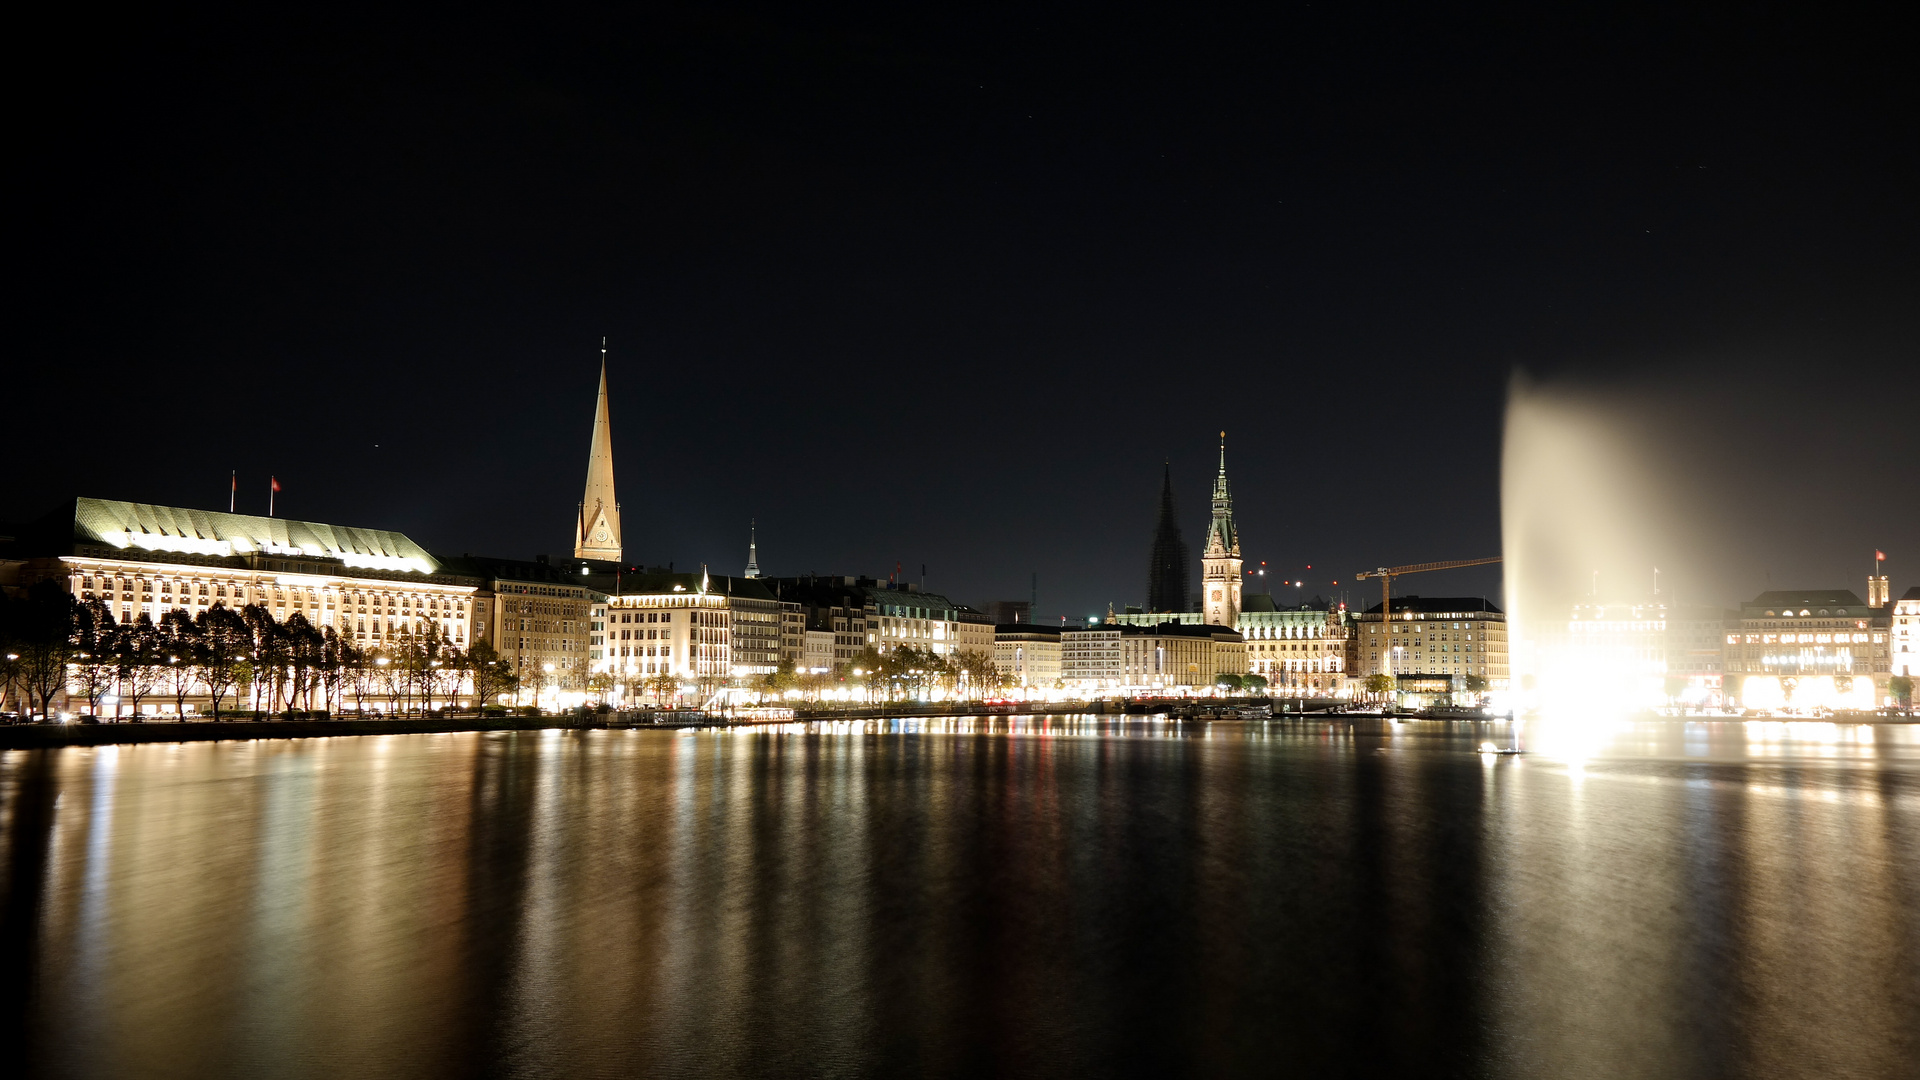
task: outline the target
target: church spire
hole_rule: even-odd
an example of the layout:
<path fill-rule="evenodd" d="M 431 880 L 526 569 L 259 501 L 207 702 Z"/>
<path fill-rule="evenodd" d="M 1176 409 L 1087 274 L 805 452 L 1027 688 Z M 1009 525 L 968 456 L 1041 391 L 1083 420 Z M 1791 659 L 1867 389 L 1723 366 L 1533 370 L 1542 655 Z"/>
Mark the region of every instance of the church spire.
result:
<path fill-rule="evenodd" d="M 760 577 L 760 572 L 757 562 L 757 523 L 750 518 L 750 533 L 749 556 L 743 576 L 749 579 L 754 579 Z"/>
<path fill-rule="evenodd" d="M 1209 624 L 1236 627 L 1241 608 L 1241 554 L 1232 512 L 1232 502 L 1225 467 L 1225 432 L 1222 431 L 1219 469 L 1214 487 L 1212 503 L 1213 517 L 1209 527 L 1203 557 L 1204 621 Z"/>
<path fill-rule="evenodd" d="M 620 562 L 623 557 L 619 508 L 615 495 L 610 426 L 607 374 L 606 341 L 603 336 L 601 352 L 602 364 L 590 448 L 586 486 L 576 522 L 575 558 Z"/>
<path fill-rule="evenodd" d="M 1225 454 L 1225 432 L 1221 431 L 1219 467 L 1213 491 L 1212 502 L 1213 517 L 1209 528 L 1204 557 L 1223 555 L 1240 556 L 1240 551 L 1232 511 L 1232 501 L 1226 473 Z"/>
<path fill-rule="evenodd" d="M 1181 533 L 1171 485 L 1170 464 L 1163 466 L 1163 487 L 1153 543 L 1151 548 L 1146 610 L 1150 612 L 1183 612 L 1191 609 L 1191 582 L 1189 576 L 1189 549 Z"/>

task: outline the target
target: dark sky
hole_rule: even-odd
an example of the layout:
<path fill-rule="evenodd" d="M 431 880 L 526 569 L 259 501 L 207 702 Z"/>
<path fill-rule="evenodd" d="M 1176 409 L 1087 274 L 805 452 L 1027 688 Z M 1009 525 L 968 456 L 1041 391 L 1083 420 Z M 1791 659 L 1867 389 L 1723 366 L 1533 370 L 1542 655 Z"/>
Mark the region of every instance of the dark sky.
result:
<path fill-rule="evenodd" d="M 263 511 L 268 474 L 281 477 L 284 515 L 399 529 L 446 553 L 565 554 L 583 479 L 600 335 L 610 338 L 616 462 L 630 560 L 738 571 L 753 517 L 768 573 L 928 571 L 928 585 L 970 602 L 1025 596 L 1035 571 L 1049 616 L 1140 602 L 1163 459 L 1197 548 L 1218 430 L 1226 428 L 1246 555 L 1326 590 L 1358 567 L 1496 553 L 1502 401 L 1516 366 L 1545 383 L 1646 395 L 1654 455 L 1721 494 L 1702 542 L 1731 560 L 1722 600 L 1781 581 L 1863 588 L 1862 546 L 1888 548 L 1899 589 L 1920 559 L 1917 91 L 1906 36 L 1881 17 L 1810 5 L 1691 13 L 1648 5 L 1513 5 L 1474 15 L 1290 3 L 1238 14 L 1086 7 L 1000 14 L 920 5 L 845 17 L 798 7 L 448 10 L 433 14 L 249 11 L 125 18 L 103 8 L 14 42 L 39 74 L 16 78 L 7 464 L 0 518 L 28 518 L 75 494 L 221 509 L 237 467 L 244 511 Z M 1427 593 L 1497 591 L 1495 570 L 1409 583 Z"/>

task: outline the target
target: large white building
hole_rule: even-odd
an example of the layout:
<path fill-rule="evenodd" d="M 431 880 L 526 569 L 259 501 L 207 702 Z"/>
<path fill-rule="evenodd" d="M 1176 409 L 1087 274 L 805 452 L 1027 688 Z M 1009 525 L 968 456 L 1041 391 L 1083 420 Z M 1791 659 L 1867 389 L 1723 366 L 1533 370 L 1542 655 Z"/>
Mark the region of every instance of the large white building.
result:
<path fill-rule="evenodd" d="M 60 579 L 75 598 L 98 597 L 122 623 L 144 615 L 154 621 L 176 607 L 194 616 L 219 602 L 232 609 L 257 603 L 281 622 L 297 612 L 316 627 L 329 628 L 363 648 L 380 648 L 404 631 L 411 637 L 431 628 L 462 649 L 470 644 L 477 581 L 445 570 L 439 560 L 403 534 L 393 531 L 80 497 L 36 525 L 39 535 L 23 538 L 33 555 L 21 565 L 23 587 L 45 578 Z"/>
<path fill-rule="evenodd" d="M 1425 597 L 1411 595 L 1392 599 L 1391 619 L 1383 623 L 1380 604 L 1356 616 L 1347 667 L 1355 671 L 1374 672 L 1384 671 L 1397 676 L 1444 676 L 1451 680 L 1474 676 L 1486 679 L 1490 689 L 1506 690 L 1510 682 L 1508 631 L 1505 613 L 1482 597 Z"/>
<path fill-rule="evenodd" d="M 1920 585 L 1909 589 L 1894 605 L 1891 622 L 1891 674 L 1909 677 L 1920 675 Z"/>

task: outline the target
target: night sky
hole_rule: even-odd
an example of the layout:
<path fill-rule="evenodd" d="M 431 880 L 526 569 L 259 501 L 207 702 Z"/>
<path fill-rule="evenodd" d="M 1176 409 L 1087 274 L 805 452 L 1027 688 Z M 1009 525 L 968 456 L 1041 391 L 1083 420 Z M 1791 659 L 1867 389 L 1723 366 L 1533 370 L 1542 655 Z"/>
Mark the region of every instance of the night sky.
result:
<path fill-rule="evenodd" d="M 739 572 L 754 518 L 765 571 L 907 575 L 966 602 L 1025 597 L 1037 571 L 1044 616 L 1142 602 L 1162 461 L 1170 461 L 1197 568 L 1218 431 L 1226 428 L 1245 556 L 1336 594 L 1358 567 L 1498 553 L 1501 411 L 1512 372 L 1608 402 L 1652 461 L 1684 481 L 1696 594 L 1732 602 L 1774 583 L 1863 589 L 1873 547 L 1887 549 L 1897 592 L 1920 580 L 1920 218 L 1911 39 L 1881 19 L 1819 6 L 1691 13 L 1636 6 L 1517 5 L 1480 16 L 1294 3 L 1214 16 L 1175 5 L 1132 15 L 1099 6 L 1009 15 L 915 5 L 841 18 L 801 7 L 448 10 L 436 15 L 265 10 L 177 15 L 90 9 L 14 41 L 39 74 L 15 80 L 13 281 L 1 519 L 32 519 L 74 494 L 224 510 L 230 469 L 240 471 L 242 511 L 264 512 L 269 474 L 281 478 L 283 516 L 401 530 L 443 554 L 566 555 L 584 474 L 601 335 L 609 338 L 616 467 L 630 561 Z M 1409 583 L 1407 592 L 1498 594 L 1497 567 Z"/>

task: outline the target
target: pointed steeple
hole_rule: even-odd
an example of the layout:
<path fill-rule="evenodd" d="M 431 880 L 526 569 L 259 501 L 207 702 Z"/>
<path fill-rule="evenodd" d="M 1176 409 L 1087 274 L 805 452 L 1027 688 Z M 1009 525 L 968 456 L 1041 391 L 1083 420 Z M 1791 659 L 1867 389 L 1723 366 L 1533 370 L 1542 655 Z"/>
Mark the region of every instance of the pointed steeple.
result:
<path fill-rule="evenodd" d="M 1163 487 L 1154 539 L 1151 550 L 1146 610 L 1150 612 L 1182 612 L 1190 609 L 1189 549 L 1181 533 L 1171 485 L 1170 464 L 1163 464 Z"/>
<path fill-rule="evenodd" d="M 1208 624 L 1236 627 L 1241 609 L 1242 588 L 1241 575 L 1242 559 L 1232 512 L 1232 500 L 1226 475 L 1224 435 L 1222 430 L 1219 469 L 1213 491 L 1212 517 L 1203 554 L 1203 619 Z"/>
<path fill-rule="evenodd" d="M 1225 432 L 1221 431 L 1221 439 L 1219 467 L 1212 495 L 1212 521 L 1210 525 L 1203 557 L 1215 557 L 1224 555 L 1239 556 L 1240 550 L 1232 513 L 1232 501 L 1226 473 L 1224 440 Z"/>
<path fill-rule="evenodd" d="M 605 337 L 602 346 L 602 364 L 591 440 L 586 488 L 577 516 L 575 558 L 620 562 L 623 552 L 619 508 L 615 493 L 610 426 Z"/>
<path fill-rule="evenodd" d="M 755 579 L 761 575 L 757 563 L 757 523 L 750 518 L 750 533 L 749 556 L 743 576 L 749 579 Z"/>

